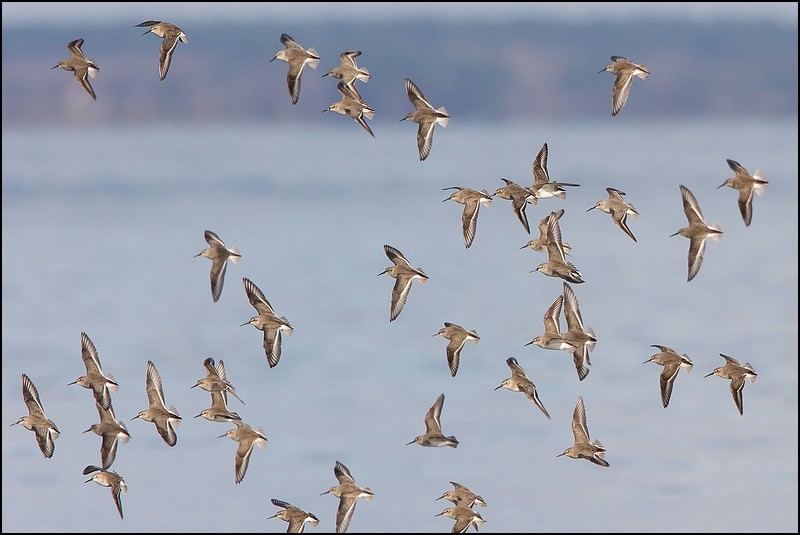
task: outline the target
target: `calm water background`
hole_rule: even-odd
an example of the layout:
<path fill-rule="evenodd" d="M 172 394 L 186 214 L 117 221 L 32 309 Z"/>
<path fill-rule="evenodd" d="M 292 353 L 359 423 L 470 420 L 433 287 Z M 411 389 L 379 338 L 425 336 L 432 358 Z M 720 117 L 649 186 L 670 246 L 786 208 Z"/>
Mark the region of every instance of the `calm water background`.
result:
<path fill-rule="evenodd" d="M 659 121 L 642 124 L 624 116 L 593 123 L 504 125 L 458 123 L 437 130 L 432 155 L 423 163 L 417 161 L 414 124 L 373 122 L 374 140 L 349 120 L 331 121 L 327 114 L 314 124 L 45 128 L 3 127 L 3 321 L 3 531 L 286 531 L 269 499 L 280 498 L 316 514 L 322 523 L 306 531 L 333 532 L 337 498 L 318 495 L 337 483 L 332 468 L 339 459 L 360 483 L 376 492 L 373 502 L 359 502 L 349 531 L 450 531 L 452 520 L 436 516 L 450 503 L 436 500 L 456 480 L 487 500 L 481 531 L 798 531 L 797 347 L 797 121 Z M 543 331 L 542 314 L 562 290 L 562 281 L 530 272 L 545 256 L 520 247 L 537 234 L 536 222 L 558 208 L 566 209 L 560 228 L 587 283 L 574 286 L 585 322 L 599 337 L 588 378 L 579 383 L 569 354 L 523 345 Z M 83 467 L 99 463 L 99 436 L 81 433 L 99 419 L 90 392 L 69 383 L 84 373 L 79 351 L 82 330 L 95 342 L 103 366 L 121 385 L 112 402 L 134 438 L 119 448 L 112 469 L 124 476 L 130 491 L 123 495 L 124 521 L 119 520 L 108 489 L 84 482 Z M 475 242 L 465 250 L 461 232 L 461 204 L 444 202 L 450 185 L 495 191 L 503 176 L 527 185 L 532 160 L 544 142 L 549 143 L 551 178 L 581 184 L 563 201 L 549 198 L 526 210 L 534 233 L 527 235 L 505 200 L 481 209 Z M 229 406 L 270 438 L 265 450 L 255 449 L 244 482 L 234 484 L 234 442 L 219 436 L 232 426 L 191 418 L 210 405 L 208 393 L 190 388 L 205 373 L 201 363 L 208 355 L 221 360 L 245 405 L 232 398 Z M 285 338 L 279 366 L 267 368 L 260 331 L 242 326 L 253 314 L 240 278 L 249 277 L 296 330 Z M 688 239 L 668 236 L 685 225 L 678 184 L 693 190 L 708 222 L 722 225 L 723 238 L 708 243 L 703 266 L 695 280 L 686 283 Z M 151 423 L 129 420 L 148 404 L 144 389 L 146 360 L 153 360 L 162 376 L 166 400 L 184 416 L 175 448 L 166 447 Z M 37 385 L 45 410 L 62 432 L 52 459 L 43 459 L 32 433 L 11 424 L 26 413 L 19 384 L 22 372 Z M 382 245 L 394 245 L 431 277 L 426 286 L 415 284 L 397 321 L 388 322 L 392 278 L 375 276 L 390 264 Z M 585 399 L 590 434 L 607 446 L 610 469 L 555 455 L 572 445 L 570 418 L 578 395 Z M 731 175 L 726 157 L 763 172 L 770 185 L 755 202 L 752 227 L 743 226 L 733 190 L 715 188 Z M 230 266 L 220 301 L 210 299 L 208 259 L 192 257 L 203 248 L 206 228 L 242 251 L 242 262 Z M 694 372 L 679 374 L 669 408 L 661 407 L 657 364 L 641 364 L 655 352 L 651 344 L 667 345 L 695 360 Z M 719 352 L 753 364 L 759 379 L 744 388 L 744 416 L 737 414 L 726 380 L 702 377 L 723 363 Z M 457 450 L 404 445 L 424 430 L 423 415 L 444 391 L 443 430 L 461 440 Z M 621 189 L 642 215 L 629 223 L 637 244 L 614 225 L 609 215 L 587 209 L 606 196 L 605 187 Z M 532 378 L 553 419 L 549 421 L 521 394 L 493 389 L 510 374 L 504 359 L 514 355 Z M 446 320 L 479 331 L 481 343 L 465 346 L 456 378 L 447 369 L 444 338 L 433 336 Z"/>

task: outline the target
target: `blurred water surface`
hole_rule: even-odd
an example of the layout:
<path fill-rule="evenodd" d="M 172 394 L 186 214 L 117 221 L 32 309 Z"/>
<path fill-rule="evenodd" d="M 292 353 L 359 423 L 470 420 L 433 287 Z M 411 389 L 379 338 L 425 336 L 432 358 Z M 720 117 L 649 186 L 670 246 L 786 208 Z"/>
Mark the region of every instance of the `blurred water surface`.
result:
<path fill-rule="evenodd" d="M 437 130 L 430 158 L 418 162 L 414 124 L 376 121 L 374 140 L 349 120 L 321 125 L 175 125 L 155 127 L 4 128 L 2 176 L 3 531 L 286 531 L 269 499 L 279 498 L 316 514 L 322 524 L 306 531 L 333 532 L 337 498 L 319 495 L 336 483 L 332 469 L 338 459 L 350 469 L 357 483 L 375 491 L 373 502 L 359 502 L 349 531 L 450 531 L 452 520 L 437 516 L 449 503 L 435 500 L 456 480 L 486 499 L 481 531 L 797 531 L 797 121 L 638 123 L 624 117 L 596 122 L 522 125 L 458 124 Z M 537 235 L 537 221 L 562 207 L 561 231 L 586 282 L 574 286 L 585 324 L 598 334 L 590 375 L 579 383 L 569 354 L 523 345 L 543 332 L 543 313 L 562 290 L 562 281 L 531 272 L 546 256 L 520 247 Z M 84 431 L 99 420 L 90 393 L 69 383 L 84 373 L 79 351 L 82 330 L 94 341 L 104 368 L 121 384 L 112 403 L 134 438 L 119 448 L 112 469 L 124 476 L 130 490 L 122 496 L 125 519 L 120 522 L 108 489 L 84 484 L 83 467 L 99 463 L 99 437 Z M 503 177 L 529 185 L 531 160 L 547 141 L 551 179 L 582 184 L 569 190 L 567 200 L 547 199 L 527 209 L 533 235 L 526 234 L 506 200 L 481 209 L 474 244 L 466 250 L 461 233 L 461 205 L 444 200 L 451 185 L 496 191 Z M 234 484 L 235 443 L 220 436 L 231 426 L 192 417 L 210 405 L 210 395 L 191 387 L 205 373 L 201 363 L 209 356 L 222 360 L 245 405 L 232 398 L 229 407 L 269 436 L 267 448 L 254 451 L 244 482 Z M 296 329 L 283 339 L 283 356 L 277 368 L 267 368 L 260 332 L 244 324 L 254 313 L 243 292 L 242 277 L 249 277 Z M 685 225 L 678 184 L 693 190 L 708 222 L 722 225 L 722 240 L 708 243 L 700 275 L 686 283 L 688 239 L 669 236 Z M 166 447 L 151 423 L 129 420 L 146 407 L 145 366 L 152 359 L 161 374 L 166 398 L 183 416 L 175 448 Z M 47 414 L 62 430 L 52 459 L 43 459 L 32 433 L 10 424 L 26 413 L 20 390 L 22 372 L 35 382 Z M 389 323 L 389 299 L 394 280 L 377 274 L 390 264 L 382 245 L 392 244 L 431 277 L 427 285 L 414 284 L 401 316 Z M 572 444 L 571 415 L 578 395 L 585 399 L 590 434 L 606 445 L 609 470 L 557 455 Z M 751 172 L 760 167 L 770 184 L 755 201 L 752 226 L 744 227 L 732 189 L 716 187 L 732 174 L 724 160 L 735 159 Z M 241 264 L 229 266 L 221 300 L 211 302 L 208 259 L 197 257 L 207 228 L 242 251 Z M 662 367 L 641 363 L 657 351 L 650 344 L 667 345 L 695 360 L 694 373 L 679 373 L 669 408 L 662 408 L 657 380 Z M 744 388 L 744 416 L 737 413 L 726 380 L 703 376 L 722 364 L 720 352 L 751 363 L 760 376 Z M 442 429 L 460 440 L 457 450 L 404 445 L 424 431 L 423 416 L 440 393 L 446 393 Z M 609 215 L 587 209 L 606 196 L 606 186 L 623 190 L 642 216 L 629 222 L 636 244 L 613 224 Z M 431 336 L 447 321 L 478 331 L 481 341 L 465 346 L 456 378 L 447 369 L 444 338 Z M 494 389 L 510 374 L 504 360 L 514 355 L 536 384 L 551 421 L 522 395 Z"/>

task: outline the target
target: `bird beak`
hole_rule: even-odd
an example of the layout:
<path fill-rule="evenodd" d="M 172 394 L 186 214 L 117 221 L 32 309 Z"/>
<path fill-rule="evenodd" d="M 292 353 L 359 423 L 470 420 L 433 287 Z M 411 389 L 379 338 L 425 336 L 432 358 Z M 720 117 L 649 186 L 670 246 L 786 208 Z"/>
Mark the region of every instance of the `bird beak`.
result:
<path fill-rule="evenodd" d="M 56 68 L 60 66 L 58 65 L 57 65 L 53 67 L 52 66 L 51 70 Z"/>
<path fill-rule="evenodd" d="M 151 32 L 153 30 L 151 29 L 148 30 L 141 35 L 146 35 L 146 34 Z"/>
<path fill-rule="evenodd" d="M 225 435 L 221 435 L 217 438 L 222 438 L 228 436 L 224 434 Z"/>
<path fill-rule="evenodd" d="M 708 374 L 703 377 L 708 377 L 713 375 L 715 373 L 713 372 L 712 372 Z"/>
<path fill-rule="evenodd" d="M 672 237 L 679 234 L 681 232 L 679 231 L 671 235 L 669 236 Z"/>
<path fill-rule="evenodd" d="M 329 75 L 330 74 L 329 72 L 324 74 L 320 77 L 325 77 Z"/>
<path fill-rule="evenodd" d="M 597 207 L 595 206 L 592 207 L 586 210 L 587 212 L 592 210 L 593 209 Z"/>
<path fill-rule="evenodd" d="M 651 359 L 649 359 L 645 361 L 642 363 L 645 364 L 651 361 Z"/>
<path fill-rule="evenodd" d="M 278 56 L 274 56 L 270 61 L 270 62 L 274 61 L 277 57 Z"/>
<path fill-rule="evenodd" d="M 245 326 L 249 324 L 249 322 L 247 322 L 240 325 L 241 326 Z"/>
<path fill-rule="evenodd" d="M 500 385 L 494 389 L 495 391 L 501 388 L 503 386 L 502 384 Z"/>
<path fill-rule="evenodd" d="M 598 74 L 606 71 L 606 69 L 602 69 L 604 70 L 598 71 Z"/>
<path fill-rule="evenodd" d="M 446 201 L 450 200 L 450 197 L 447 197 L 449 198 L 443 200 L 442 202 L 446 202 Z"/>
<path fill-rule="evenodd" d="M 199 385 L 197 384 L 196 384 L 191 387 L 190 388 L 190 389 L 193 388 L 197 387 Z"/>
<path fill-rule="evenodd" d="M 134 416 L 131 420 L 135 420 L 135 419 L 139 418 L 139 415 Z"/>
<path fill-rule="evenodd" d="M 435 518 L 437 516 L 442 516 L 444 513 L 443 512 L 435 515 L 434 514 Z"/>
<path fill-rule="evenodd" d="M 322 493 L 321 492 L 320 496 L 327 494 L 331 493 L 329 492 L 331 491 L 326 491 Z"/>
<path fill-rule="evenodd" d="M 726 185 L 724 182 L 723 184 L 722 184 L 715 189 L 719 189 Z"/>
<path fill-rule="evenodd" d="M 408 443 L 405 445 L 409 445 L 414 444 L 414 441 L 412 441 Z"/>
<path fill-rule="evenodd" d="M 563 456 L 566 454 L 564 453 L 560 454 L 555 457 L 557 458 L 561 456 Z M 603 72 L 602 70 L 601 72 Z"/>
<path fill-rule="evenodd" d="M 70 383 L 69 382 L 67 386 L 74 384 L 78 383 L 77 382 L 77 381 L 77 380 Z"/>
<path fill-rule="evenodd" d="M 85 483 L 91 482 L 92 480 L 93 479 L 88 479 L 90 480 L 85 481 Z"/>
<path fill-rule="evenodd" d="M 202 416 L 202 414 L 199 414 L 195 416 L 192 418 L 196 418 Z"/>
<path fill-rule="evenodd" d="M 93 429 L 89 428 L 91 429 L 88 429 L 82 432 L 82 433 L 86 433 L 91 431 Z"/>

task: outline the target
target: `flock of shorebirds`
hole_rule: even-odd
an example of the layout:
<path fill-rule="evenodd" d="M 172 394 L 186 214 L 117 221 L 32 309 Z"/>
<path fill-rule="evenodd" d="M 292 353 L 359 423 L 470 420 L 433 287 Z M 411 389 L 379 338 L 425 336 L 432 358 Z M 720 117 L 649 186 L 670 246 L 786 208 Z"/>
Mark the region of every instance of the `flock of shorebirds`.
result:
<path fill-rule="evenodd" d="M 589 374 L 590 354 L 598 339 L 593 330 L 584 325 L 573 285 L 585 282 L 579 270 L 567 259 L 573 249 L 562 237 L 559 221 L 565 212 L 562 208 L 542 218 L 538 226 L 539 236 L 520 247 L 547 254 L 547 259 L 533 271 L 563 279 L 563 289 L 544 314 L 544 332 L 526 344 L 571 353 L 578 377 L 582 382 Z M 119 384 L 101 367 L 98 352 L 86 333 L 81 333 L 81 355 L 87 373 L 72 382 L 92 391 L 100 422 L 87 429 L 101 437 L 100 466 L 88 465 L 82 473 L 98 484 L 110 488 L 119 516 L 123 517 L 121 494 L 128 489 L 121 475 L 109 470 L 115 459 L 118 445 L 131 439 L 125 424 L 115 416 L 111 396 Z M 505 185 L 493 193 L 459 186 L 444 189 L 453 191 L 447 199 L 462 204 L 462 231 L 465 248 L 470 248 L 476 235 L 479 206 L 490 206 L 495 197 L 508 201 L 527 234 L 531 234 L 525 207 L 548 198 L 566 199 L 567 189 L 580 184 L 552 181 L 548 172 L 548 145 L 544 144 L 532 163 L 533 183 L 528 187 L 503 178 Z M 238 442 L 234 463 L 235 483 L 243 481 L 254 446 L 264 447 L 268 439 L 262 428 L 253 428 L 227 407 L 229 394 L 240 400 L 227 376 L 224 361 L 207 357 L 203 363 L 206 374 L 193 385 L 211 393 L 211 406 L 195 416 L 214 422 L 232 423 L 236 426 L 222 435 Z M 323 75 L 335 78 L 341 99 L 324 110 L 348 116 L 374 137 L 367 120 L 374 118 L 375 110 L 365 102 L 355 84 L 370 80 L 370 72 L 355 62 L 362 52 L 352 49 L 339 54 L 340 64 Z M 277 366 L 281 356 L 282 334 L 291 335 L 294 329 L 287 318 L 278 314 L 255 283 L 243 276 L 245 295 L 257 313 L 241 326 L 250 325 L 263 332 L 263 347 L 269 368 Z M 181 417 L 175 407 L 167 405 L 159 372 L 152 361 L 146 363 L 146 392 L 149 406 L 132 418 L 152 422 L 167 446 L 175 446 Z M 681 184 L 679 188 L 688 225 L 674 233 L 690 239 L 687 282 L 696 277 L 701 267 L 707 238 L 718 240 L 723 232 L 717 225 L 707 225 L 693 192 Z M 431 154 L 435 125 L 447 126 L 450 117 L 444 107 L 434 108 L 416 84 L 406 77 L 404 86 L 414 110 L 401 119 L 418 123 L 417 145 L 420 162 Z M 395 279 L 391 293 L 389 322 L 396 320 L 406 304 L 413 282 L 425 283 L 429 277 L 393 246 L 384 245 L 384 252 L 392 264 L 382 272 Z M 44 457 L 52 458 L 59 433 L 56 424 L 47 418 L 34 383 L 23 373 L 22 394 L 29 413 L 14 423 L 34 432 Z M 440 514 L 456 521 L 451 530 L 463 534 L 471 525 L 476 529 L 485 522 L 474 506 L 486 507 L 485 501 L 460 483 L 450 482 L 454 488 L 438 497 L 454 503 Z M 357 485 L 348 468 L 337 460 L 333 472 L 339 484 L 324 492 L 340 498 L 335 522 L 336 532 L 345 532 L 350 524 L 358 498 L 372 499 L 371 489 Z M 292 104 L 298 103 L 304 66 L 316 69 L 322 59 L 314 48 L 305 49 L 285 33 L 279 39 L 285 47 L 272 57 L 288 63 L 287 85 Z M 604 468 L 609 466 L 602 443 L 589 437 L 583 397 L 577 398 L 572 418 L 574 444 L 558 456 L 587 460 Z M 208 246 L 196 255 L 211 259 L 210 284 L 213 303 L 221 297 L 228 262 L 237 263 L 242 256 L 237 247 L 227 247 L 217 234 L 207 229 L 204 236 Z M 760 194 L 768 183 L 758 172 L 751 174 L 733 159 L 726 162 L 735 175 L 720 184 L 738 191 L 738 206 L 745 225 L 751 225 L 754 192 Z M 646 80 L 650 74 L 646 67 L 616 55 L 601 72 L 614 73 L 611 114 L 615 117 L 626 104 L 634 76 Z M 645 361 L 661 365 L 660 390 L 663 407 L 667 408 L 679 370 L 692 371 L 692 359 L 664 345 L 652 344 L 660 351 Z M 136 25 L 163 39 L 158 63 L 160 80 L 165 80 L 178 42 L 188 43 L 188 36 L 172 23 L 150 20 Z M 627 222 L 640 214 L 619 189 L 607 187 L 608 198 L 600 200 L 586 211 L 596 209 L 611 215 L 612 221 L 634 242 L 638 241 Z M 428 447 L 458 447 L 459 440 L 442 432 L 441 419 L 445 393 L 440 394 L 424 417 L 425 432 L 407 443 Z M 83 38 L 68 43 L 70 57 L 53 66 L 73 72 L 77 81 L 95 101 L 97 96 L 89 80 L 100 68 L 82 52 Z M 754 381 L 757 376 L 751 365 L 722 354 L 725 364 L 708 373 L 728 380 L 737 411 L 743 413 L 742 393 L 745 380 Z M 435 335 L 449 340 L 445 351 L 449 372 L 455 378 L 465 342 L 479 343 L 478 333 L 447 321 Z M 536 387 L 515 357 L 505 360 L 512 374 L 495 388 L 523 393 L 550 420 L 550 415 L 538 395 Z M 280 499 L 271 499 L 279 509 L 272 517 L 288 522 L 288 532 L 302 533 L 306 524 L 319 525 L 317 516 Z M 560 328 L 562 308 L 567 330 Z"/>

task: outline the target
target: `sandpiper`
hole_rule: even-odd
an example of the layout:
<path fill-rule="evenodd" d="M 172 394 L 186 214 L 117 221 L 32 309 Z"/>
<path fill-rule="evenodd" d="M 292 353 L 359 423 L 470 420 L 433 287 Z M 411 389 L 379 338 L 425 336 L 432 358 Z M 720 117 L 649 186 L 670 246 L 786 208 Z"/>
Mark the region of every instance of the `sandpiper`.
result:
<path fill-rule="evenodd" d="M 725 160 L 736 175 L 725 180 L 717 189 L 727 186 L 739 191 L 738 202 L 739 209 L 743 220 L 746 226 L 750 226 L 752 215 L 752 207 L 754 192 L 760 196 L 769 182 L 761 175 L 759 169 L 752 175 L 737 162 L 730 159 Z"/>
<path fill-rule="evenodd" d="M 206 230 L 204 233 L 205 239 L 210 247 L 204 249 L 194 257 L 203 256 L 209 258 L 212 262 L 210 277 L 211 290 L 213 301 L 217 302 L 221 295 L 223 287 L 228 259 L 235 264 L 239 262 L 241 255 L 236 246 L 227 248 L 223 241 L 212 231 Z"/>
<path fill-rule="evenodd" d="M 452 187 L 444 188 L 444 190 L 453 189 L 457 190 L 452 193 L 448 198 L 441 202 L 452 200 L 463 205 L 462 218 L 462 228 L 464 240 L 466 248 L 470 247 L 474 239 L 476 231 L 478 214 L 480 206 L 484 205 L 488 207 L 492 206 L 492 197 L 485 189 L 480 191 L 465 187 Z"/>
<path fill-rule="evenodd" d="M 534 177 L 534 181 L 531 189 L 537 199 L 542 199 L 552 197 L 557 197 L 562 200 L 566 200 L 566 191 L 563 186 L 575 187 L 579 187 L 579 184 L 559 182 L 551 181 L 547 168 L 548 150 L 547 143 L 544 143 L 532 164 L 532 172 Z"/>
<path fill-rule="evenodd" d="M 157 431 L 168 446 L 174 446 L 177 441 L 177 435 L 175 429 L 181 422 L 181 418 L 174 406 L 166 408 L 161 378 L 153 362 L 148 360 L 146 368 L 146 389 L 149 405 L 148 409 L 139 412 L 132 420 L 137 418 L 154 423 Z"/>
<path fill-rule="evenodd" d="M 610 465 L 604 458 L 606 452 L 599 440 L 590 441 L 589 433 L 587 428 L 584 402 L 582 397 L 578 397 L 575 407 L 572 420 L 572 429 L 575 442 L 573 446 L 567 449 L 556 457 L 565 456 L 575 459 L 582 458 L 600 466 L 609 467 Z"/>
<path fill-rule="evenodd" d="M 218 438 L 229 437 L 239 443 L 235 457 L 235 476 L 236 484 L 240 484 L 245 476 L 253 449 L 256 444 L 263 449 L 266 445 L 268 441 L 262 428 L 253 429 L 250 425 L 240 420 L 231 420 L 237 427 L 229 430 Z"/>
<path fill-rule="evenodd" d="M 55 423 L 48 419 L 45 413 L 40 400 L 38 392 L 34 384 L 26 374 L 22 374 L 22 390 L 23 398 L 28 410 L 28 415 L 22 417 L 16 422 L 11 424 L 11 426 L 19 424 L 25 428 L 35 433 L 37 442 L 41 451 L 46 458 L 52 458 L 55 446 L 54 441 L 59 437 L 60 433 Z"/>
<path fill-rule="evenodd" d="M 286 533 L 303 533 L 305 528 L 305 524 L 309 523 L 313 526 L 319 525 L 319 520 L 314 514 L 305 511 L 287 502 L 274 498 L 270 501 L 276 506 L 283 508 L 267 519 L 278 518 L 288 523 L 288 525 Z"/>
<path fill-rule="evenodd" d="M 372 500 L 374 493 L 367 487 L 361 487 L 356 484 L 348 468 L 337 460 L 333 472 L 340 483 L 319 495 L 331 494 L 339 498 L 339 503 L 336 516 L 336 533 L 345 533 L 350 525 L 358 498 L 365 498 L 368 502 Z"/>
<path fill-rule="evenodd" d="M 263 346 L 268 364 L 270 368 L 275 367 L 281 358 L 282 337 L 281 333 L 285 332 L 288 336 L 293 333 L 293 328 L 285 316 L 277 316 L 273 308 L 260 289 L 249 279 L 243 278 L 244 287 L 248 300 L 258 313 L 247 322 L 240 326 L 252 325 L 257 329 L 263 331 Z"/>
<path fill-rule="evenodd" d="M 445 322 L 444 327 L 432 336 L 441 336 L 449 340 L 446 351 L 448 366 L 452 376 L 455 377 L 459 366 L 461 351 L 467 341 L 477 344 L 480 339 L 476 331 L 472 330 L 469 331 L 458 325 L 450 322 Z"/>
<path fill-rule="evenodd" d="M 86 371 L 86 375 L 80 377 L 67 385 L 78 384 L 87 389 L 92 389 L 95 400 L 98 404 L 105 409 L 110 408 L 111 402 L 110 391 L 116 392 L 118 389 L 118 384 L 110 374 L 103 372 L 100 364 L 98 352 L 86 333 L 82 331 L 81 336 L 81 355 Z"/>
<path fill-rule="evenodd" d="M 515 392 L 523 392 L 529 400 L 531 400 L 544 414 L 550 420 L 550 416 L 543 404 L 540 400 L 535 385 L 528 377 L 525 371 L 519 364 L 516 358 L 510 357 L 505 360 L 512 373 L 512 376 L 503 380 L 501 384 L 494 389 L 496 390 L 503 388 Z"/>
<path fill-rule="evenodd" d="M 708 226 L 705 222 L 697 200 L 691 191 L 683 185 L 679 185 L 680 189 L 684 211 L 688 221 L 688 225 L 670 236 L 680 235 L 690 239 L 690 245 L 688 253 L 688 273 L 687 282 L 692 280 L 698 273 L 702 264 L 706 241 L 709 237 L 718 241 L 723 233 L 718 225 Z"/>
<path fill-rule="evenodd" d="M 644 80 L 650 75 L 644 65 L 634 64 L 624 57 L 618 56 L 611 56 L 612 63 L 597 73 L 610 72 L 616 75 L 613 88 L 612 101 L 612 116 L 616 116 L 624 106 L 627 100 L 634 75 Z"/>
<path fill-rule="evenodd" d="M 435 516 L 448 516 L 456 521 L 451 530 L 452 533 L 466 533 L 469 527 L 473 525 L 477 531 L 479 526 L 485 523 L 485 521 L 480 514 L 469 507 L 462 505 L 455 505 L 457 506 L 447 508 Z"/>
<path fill-rule="evenodd" d="M 608 193 L 608 199 L 600 200 L 592 207 L 586 210 L 587 212 L 596 208 L 611 215 L 613 222 L 630 237 L 633 241 L 637 241 L 627 224 L 627 217 L 636 218 L 639 214 L 633 205 L 626 202 L 623 197 L 625 193 L 614 188 L 609 187 L 605 189 Z"/>
<path fill-rule="evenodd" d="M 366 68 L 360 67 L 356 64 L 356 58 L 361 55 L 361 51 L 357 50 L 341 52 L 339 56 L 340 61 L 340 65 L 331 69 L 321 77 L 329 76 L 354 87 L 354 82 L 357 80 L 367 83 L 371 77 L 370 73 Z"/>
<path fill-rule="evenodd" d="M 483 507 L 487 505 L 484 499 L 465 486 L 456 482 L 450 481 L 454 488 L 450 491 L 447 491 L 434 501 L 445 499 L 450 501 L 455 505 L 461 505 L 472 508 L 476 505 Z"/>
<path fill-rule="evenodd" d="M 591 328 L 585 328 L 582 319 L 577 298 L 571 287 L 566 282 L 563 283 L 564 313 L 568 330 L 562 336 L 568 341 L 574 345 L 576 349 L 572 350 L 574 364 L 580 381 L 583 380 L 589 373 L 588 367 L 591 363 L 589 357 L 589 352 L 594 349 L 597 340 L 595 334 Z"/>
<path fill-rule="evenodd" d="M 117 472 L 109 471 L 93 465 L 88 465 L 83 471 L 83 475 L 93 474 L 91 478 L 85 481 L 85 483 L 93 481 L 102 486 L 106 487 L 110 487 L 112 496 L 118 511 L 121 519 L 123 519 L 123 513 L 121 499 L 121 492 L 127 492 L 127 486 L 123 478 Z"/>
<path fill-rule="evenodd" d="M 693 369 L 693 364 L 690 358 L 685 353 L 681 355 L 671 348 L 661 345 L 654 344 L 650 346 L 657 348 L 661 351 L 642 363 L 654 362 L 664 367 L 660 375 L 660 387 L 662 403 L 664 408 L 668 406 L 673 388 L 674 383 L 680 369 L 683 368 L 689 373 Z"/>
<path fill-rule="evenodd" d="M 735 359 L 720 353 L 720 356 L 726 361 L 725 365 L 715 368 L 712 372 L 704 377 L 708 377 L 714 375 L 722 378 L 731 380 L 730 388 L 734 401 L 739 412 L 743 415 L 743 391 L 745 378 L 752 383 L 756 381 L 757 375 L 749 362 L 743 366 Z"/>
<path fill-rule="evenodd" d="M 440 447 L 449 446 L 457 449 L 459 442 L 454 436 L 446 436 L 442 434 L 440 419 L 445 397 L 443 392 L 436 400 L 427 412 L 424 421 L 425 421 L 426 431 L 423 435 L 419 435 L 405 445 L 416 444 L 427 447 Z"/>
<path fill-rule="evenodd" d="M 512 201 L 512 208 L 516 215 L 528 234 L 530 234 L 530 230 L 526 212 L 526 207 L 528 202 L 536 205 L 536 196 L 530 189 L 522 186 L 506 178 L 501 178 L 507 185 L 497 189 L 493 195 L 503 199 Z"/>
<path fill-rule="evenodd" d="M 564 208 L 552 213 L 540 220 L 538 227 L 540 234 L 538 238 L 529 241 L 519 249 L 529 248 L 538 252 L 548 252 L 547 247 L 548 243 L 547 232 L 551 215 L 557 220 L 564 214 Z M 565 255 L 569 255 L 572 248 L 570 244 L 566 242 L 562 242 L 562 248 Z"/>
<path fill-rule="evenodd" d="M 558 220 L 560 217 L 557 212 L 552 212 L 548 218 L 547 237 L 547 241 L 548 261 L 540 264 L 531 273 L 535 271 L 551 277 L 558 277 L 573 283 L 583 283 L 584 281 L 580 272 L 572 263 L 566 261 L 560 226 Z"/>
<path fill-rule="evenodd" d="M 158 37 L 163 39 L 160 50 L 159 63 L 159 70 L 160 80 L 164 80 L 167 75 L 171 62 L 173 54 L 179 40 L 188 45 L 188 36 L 178 27 L 168 22 L 150 20 L 136 25 L 136 27 L 149 27 L 148 31 L 143 34 L 152 33 Z"/>
<path fill-rule="evenodd" d="M 191 388 L 199 387 L 211 393 L 218 392 L 222 394 L 225 403 L 227 403 L 227 393 L 231 393 L 237 399 L 244 404 L 243 400 L 236 394 L 234 386 L 227 380 L 224 363 L 221 359 L 216 365 L 213 358 L 209 357 L 204 360 L 203 365 L 207 372 L 206 376 L 198 380 Z"/>
<path fill-rule="evenodd" d="M 431 152 L 435 125 L 439 124 L 443 127 L 447 126 L 450 118 L 448 112 L 443 106 L 436 109 L 428 102 L 421 91 L 410 79 L 406 78 L 405 83 L 406 92 L 410 102 L 414 105 L 415 110 L 399 121 L 409 120 L 418 124 L 417 141 L 420 162 L 425 160 Z"/>
<path fill-rule="evenodd" d="M 390 321 L 396 319 L 404 307 L 413 281 L 417 280 L 422 284 L 428 281 L 428 276 L 424 273 L 422 269 L 413 267 L 400 251 L 393 247 L 385 244 L 384 250 L 388 258 L 392 261 L 394 265 L 386 268 L 383 272 L 379 273 L 378 276 L 386 274 L 396 279 L 392 292 L 390 308 Z"/>
<path fill-rule="evenodd" d="M 93 432 L 102 438 L 100 451 L 103 470 L 109 468 L 113 463 L 115 459 L 118 443 L 121 442 L 125 445 L 131 437 L 124 423 L 116 419 L 112 405 L 108 409 L 104 409 L 99 403 L 95 403 L 100 417 L 100 423 L 94 424 L 82 433 Z"/>
<path fill-rule="evenodd" d="M 374 119 L 375 111 L 370 105 L 363 101 L 359 93 L 355 90 L 354 86 L 343 82 L 339 82 L 336 87 L 341 96 L 341 100 L 332 104 L 321 112 L 333 111 L 341 115 L 347 115 L 360 125 L 373 137 L 375 137 L 369 125 L 367 124 L 366 119 Z"/>
<path fill-rule="evenodd" d="M 287 78 L 288 88 L 293 105 L 298 102 L 301 84 L 301 77 L 303 69 L 307 64 L 311 69 L 316 69 L 320 62 L 320 58 L 317 52 L 314 48 L 304 49 L 288 35 L 283 33 L 280 38 L 281 42 L 286 48 L 278 51 L 269 62 L 271 62 L 277 59 L 288 63 L 289 67 Z"/>
<path fill-rule="evenodd" d="M 534 338 L 524 346 L 536 345 L 544 349 L 573 351 L 577 348 L 573 343 L 565 339 L 561 333 L 560 326 L 560 316 L 564 298 L 563 295 L 559 295 L 547 310 L 544 316 L 544 333 Z"/>
<path fill-rule="evenodd" d="M 69 58 L 59 61 L 51 70 L 59 67 L 65 70 L 73 72 L 76 79 L 95 101 L 96 95 L 94 90 L 90 83 L 89 78 L 94 78 L 99 70 L 99 67 L 90 59 L 86 58 L 81 48 L 85 39 L 79 38 L 72 41 L 67 45 L 71 55 Z"/>
<path fill-rule="evenodd" d="M 217 422 L 228 422 L 234 420 L 241 420 L 241 417 L 235 412 L 229 411 L 224 392 L 216 392 L 212 391 L 211 393 L 212 404 L 209 408 L 205 409 L 199 414 L 194 417 L 195 418 L 202 417 L 210 421 Z"/>

